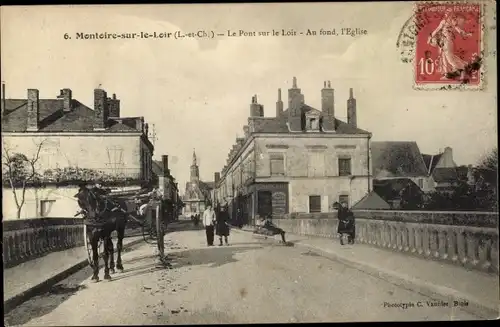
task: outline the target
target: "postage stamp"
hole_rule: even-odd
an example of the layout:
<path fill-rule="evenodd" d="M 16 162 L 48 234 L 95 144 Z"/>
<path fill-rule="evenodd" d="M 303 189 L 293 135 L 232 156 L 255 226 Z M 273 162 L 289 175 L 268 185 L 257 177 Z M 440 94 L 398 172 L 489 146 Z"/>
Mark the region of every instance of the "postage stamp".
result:
<path fill-rule="evenodd" d="M 415 10 L 415 23 L 417 30 L 414 55 L 414 89 L 453 89 L 457 88 L 470 89 L 481 89 L 483 85 L 483 42 L 482 5 L 478 3 L 458 3 L 454 2 L 428 3 L 416 3 Z"/>

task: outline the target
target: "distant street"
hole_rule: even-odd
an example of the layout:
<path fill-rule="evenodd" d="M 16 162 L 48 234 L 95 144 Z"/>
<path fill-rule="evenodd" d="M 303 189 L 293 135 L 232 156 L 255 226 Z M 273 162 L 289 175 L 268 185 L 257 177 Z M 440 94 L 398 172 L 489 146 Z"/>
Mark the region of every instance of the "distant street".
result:
<path fill-rule="evenodd" d="M 177 226 L 177 230 L 168 234 L 168 247 L 174 252 L 171 269 L 155 268 L 153 246 L 148 244 L 126 252 L 123 257 L 126 271 L 121 274 L 114 274 L 112 282 L 102 281 L 96 284 L 90 281 L 91 271 L 87 268 L 73 275 L 53 288 L 51 292 L 34 298 L 9 313 L 5 318 L 5 325 L 92 325 L 96 326 L 126 324 L 200 324 L 245 323 L 375 321 L 448 320 L 478 319 L 471 315 L 453 308 L 429 307 L 426 302 L 431 300 L 417 293 L 406 290 L 354 269 L 299 248 L 282 246 L 271 242 L 254 239 L 251 235 L 233 232 L 230 237 L 230 246 L 206 248 L 203 230 L 194 230 Z M 384 303 L 421 303 L 424 307 L 403 309 L 399 307 L 384 308 Z"/>

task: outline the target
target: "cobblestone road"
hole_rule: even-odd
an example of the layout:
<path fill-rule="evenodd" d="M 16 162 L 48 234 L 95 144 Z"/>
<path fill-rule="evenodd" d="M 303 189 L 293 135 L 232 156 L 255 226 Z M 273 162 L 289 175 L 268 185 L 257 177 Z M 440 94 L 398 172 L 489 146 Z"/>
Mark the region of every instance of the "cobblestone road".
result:
<path fill-rule="evenodd" d="M 299 248 L 283 246 L 266 241 L 258 240 L 247 234 L 233 233 L 230 238 L 230 246 L 206 248 L 203 230 L 176 230 L 169 234 L 167 244 L 171 251 L 172 265 L 170 269 L 156 268 L 153 245 L 146 244 L 123 255 L 125 272 L 113 275 L 113 281 L 90 282 L 91 270 L 87 268 L 71 276 L 51 289 L 48 293 L 33 298 L 8 314 L 4 319 L 6 325 L 62 325 L 175 324 L 261 323 L 298 322 L 449 320 L 478 319 L 453 307 L 430 306 L 432 300 L 417 293 L 406 290 L 354 269 Z M 407 303 L 411 306 L 405 309 L 398 305 Z M 390 303 L 394 307 L 384 307 L 385 302 Z"/>

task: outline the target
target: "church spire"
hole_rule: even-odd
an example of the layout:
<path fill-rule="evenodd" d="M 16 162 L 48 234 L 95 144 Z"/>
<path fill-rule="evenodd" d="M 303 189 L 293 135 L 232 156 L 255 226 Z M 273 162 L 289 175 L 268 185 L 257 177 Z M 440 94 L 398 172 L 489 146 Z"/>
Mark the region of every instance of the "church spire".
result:
<path fill-rule="evenodd" d="M 197 163 L 197 155 L 196 157 L 195 149 L 193 149 L 193 156 L 192 163 L 190 171 L 190 178 L 191 182 L 195 182 L 199 180 L 199 169 Z"/>
<path fill-rule="evenodd" d="M 195 151 L 195 149 L 193 149 L 193 153 L 192 166 L 197 166 L 197 157 Z"/>

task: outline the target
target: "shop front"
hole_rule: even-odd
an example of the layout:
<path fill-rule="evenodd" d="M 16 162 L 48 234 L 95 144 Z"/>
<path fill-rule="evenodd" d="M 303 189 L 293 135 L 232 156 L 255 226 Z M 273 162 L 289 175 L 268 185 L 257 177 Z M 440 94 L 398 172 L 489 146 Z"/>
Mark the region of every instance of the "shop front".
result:
<path fill-rule="evenodd" d="M 288 183 L 284 182 L 277 182 L 275 183 L 254 183 L 249 188 L 249 200 L 247 203 L 249 211 L 249 219 L 251 216 L 252 223 L 255 224 L 256 216 L 263 217 L 272 217 L 288 213 L 289 202 Z"/>

